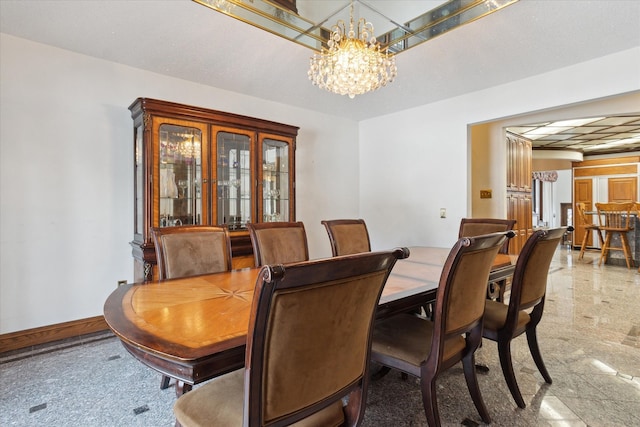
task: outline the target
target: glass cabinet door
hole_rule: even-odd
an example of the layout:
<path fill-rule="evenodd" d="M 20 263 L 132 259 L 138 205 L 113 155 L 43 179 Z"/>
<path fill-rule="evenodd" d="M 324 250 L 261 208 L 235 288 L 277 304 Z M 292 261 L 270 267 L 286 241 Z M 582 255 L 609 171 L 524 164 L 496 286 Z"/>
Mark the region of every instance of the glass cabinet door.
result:
<path fill-rule="evenodd" d="M 158 184 L 159 198 L 159 227 L 199 224 L 203 224 L 203 187 L 202 142 L 205 137 L 205 130 L 200 128 L 169 123 L 163 123 L 158 126 L 159 150 L 159 180 Z"/>
<path fill-rule="evenodd" d="M 230 231 L 246 229 L 246 223 L 252 221 L 252 199 L 253 195 L 252 160 L 253 133 L 234 129 L 219 128 L 214 130 L 216 159 L 216 193 L 215 222 L 219 225 L 227 225 Z"/>
<path fill-rule="evenodd" d="M 292 208 L 290 199 L 292 182 L 290 175 L 291 166 L 290 163 L 290 147 L 291 143 L 285 139 L 274 139 L 278 136 L 266 135 L 260 138 L 260 151 L 262 195 L 261 217 L 261 221 L 268 222 L 290 221 Z"/>

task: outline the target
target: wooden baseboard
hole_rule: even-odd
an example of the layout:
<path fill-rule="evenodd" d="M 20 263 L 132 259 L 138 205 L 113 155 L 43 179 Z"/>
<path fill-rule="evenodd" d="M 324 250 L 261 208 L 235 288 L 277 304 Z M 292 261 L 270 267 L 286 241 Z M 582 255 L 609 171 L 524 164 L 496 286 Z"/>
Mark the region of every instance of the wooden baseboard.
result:
<path fill-rule="evenodd" d="M 40 327 L 6 334 L 0 334 L 0 353 L 19 349 L 69 338 L 78 337 L 82 335 L 108 330 L 108 326 L 102 315 L 89 318 L 81 319 L 62 323 Z"/>

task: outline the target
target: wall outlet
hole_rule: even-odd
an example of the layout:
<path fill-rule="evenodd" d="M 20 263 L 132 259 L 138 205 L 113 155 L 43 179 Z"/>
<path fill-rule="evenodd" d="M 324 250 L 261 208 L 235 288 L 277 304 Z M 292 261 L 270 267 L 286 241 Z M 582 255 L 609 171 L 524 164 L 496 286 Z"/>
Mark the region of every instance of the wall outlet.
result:
<path fill-rule="evenodd" d="M 118 280 L 117 283 L 117 287 L 120 287 L 121 285 L 125 285 L 127 284 L 127 280 Z"/>
<path fill-rule="evenodd" d="M 492 198 L 492 190 L 488 189 L 490 190 L 480 190 L 480 198 L 483 199 L 488 199 Z"/>
<path fill-rule="evenodd" d="M 446 218 L 446 208 L 440 208 L 440 218 Z"/>

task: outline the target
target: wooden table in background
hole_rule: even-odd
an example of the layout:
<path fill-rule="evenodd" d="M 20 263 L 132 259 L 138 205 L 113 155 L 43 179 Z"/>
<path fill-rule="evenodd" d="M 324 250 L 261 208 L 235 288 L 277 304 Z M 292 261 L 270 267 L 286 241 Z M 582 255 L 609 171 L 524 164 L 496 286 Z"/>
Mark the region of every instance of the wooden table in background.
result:
<path fill-rule="evenodd" d="M 253 268 L 221 273 L 142 284 L 129 284 L 121 286 L 110 295 L 104 304 L 104 317 L 109 326 L 131 354 L 143 363 L 163 374 L 179 380 L 175 390 L 178 395 L 189 390 L 194 385 L 244 366 L 245 344 L 255 283 L 260 269 Z M 410 258 L 397 261 L 387 281 L 380 300 L 377 316 L 382 317 L 420 307 L 434 299 L 441 272 L 450 248 L 410 247 Z M 494 263 L 490 281 L 497 281 L 509 277 L 513 272 L 516 257 L 499 254 Z"/>

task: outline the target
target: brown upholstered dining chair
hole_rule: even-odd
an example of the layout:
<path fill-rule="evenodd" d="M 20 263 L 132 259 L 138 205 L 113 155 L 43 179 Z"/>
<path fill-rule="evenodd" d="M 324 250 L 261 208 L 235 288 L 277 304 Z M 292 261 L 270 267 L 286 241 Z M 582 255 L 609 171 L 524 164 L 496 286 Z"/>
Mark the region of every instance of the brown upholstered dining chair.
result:
<path fill-rule="evenodd" d="M 538 369 L 547 383 L 551 384 L 552 380 L 544 364 L 537 341 L 536 328 L 542 317 L 544 306 L 548 273 L 552 258 L 564 234 L 568 231 L 572 231 L 573 227 L 562 227 L 554 229 L 535 231 L 528 239 L 519 254 L 514 273 L 508 305 L 498 301 L 487 300 L 485 311 L 483 337 L 497 342 L 501 368 L 510 391 L 517 405 L 522 409 L 526 406 L 518 387 L 513 368 L 510 348 L 512 339 L 526 332 L 530 352 Z"/>
<path fill-rule="evenodd" d="M 195 225 L 171 227 L 152 228 L 152 234 L 154 242 L 160 279 L 171 279 L 232 270 L 232 255 L 229 235 L 226 227 Z"/>
<path fill-rule="evenodd" d="M 263 266 L 257 281 L 250 316 L 244 368 L 216 378 L 180 397 L 174 405 L 177 424 L 184 427 L 209 426 L 356 426 L 363 420 L 369 376 L 371 331 L 380 295 L 389 274 L 397 259 L 407 258 L 409 251 L 404 247 L 392 251 L 374 252 L 282 265 Z"/>
<path fill-rule="evenodd" d="M 471 237 L 498 232 L 502 232 L 512 230 L 517 220 L 509 219 L 485 218 L 462 218 L 460 224 L 459 233 L 458 238 L 467 237 Z M 508 239 L 505 243 L 504 247 L 498 252 L 500 253 L 508 254 L 508 247 L 510 239 Z"/>
<path fill-rule="evenodd" d="M 332 255 L 336 256 L 352 254 L 364 252 L 369 252 L 371 249 L 369 236 L 365 221 L 362 219 L 337 219 L 335 220 L 323 220 L 321 222 L 325 227 L 328 234 L 332 250 Z"/>
<path fill-rule="evenodd" d="M 490 269 L 499 250 L 513 231 L 459 239 L 451 249 L 440 277 L 432 320 L 413 314 L 403 313 L 375 322 L 372 346 L 372 361 L 420 378 L 424 410 L 429 426 L 440 426 L 440 420 L 436 396 L 436 379 L 440 373 L 462 361 L 465 378 L 473 401 L 483 421 L 487 423 L 491 421 L 479 389 L 475 368 L 475 352 L 482 340 L 482 320 L 485 307 L 485 294 Z"/>
<path fill-rule="evenodd" d="M 600 224 L 600 230 L 605 231 L 605 239 L 601 249 L 601 254 L 598 265 L 601 265 L 606 258 L 609 251 L 614 250 L 623 251 L 627 267 L 630 268 L 634 266 L 634 262 L 629 245 L 627 233 L 633 229 L 633 220 L 632 213 L 635 209 L 635 202 L 627 203 L 596 203 L 596 207 Z M 620 246 L 612 246 L 612 237 L 616 234 L 620 236 Z"/>
<path fill-rule="evenodd" d="M 153 238 L 160 279 L 168 279 L 228 271 L 232 269 L 232 255 L 229 235 L 226 227 L 194 225 L 173 227 L 151 228 Z M 161 382 L 161 389 L 169 388 L 170 377 L 163 375 Z"/>
<path fill-rule="evenodd" d="M 604 241 L 602 236 L 602 232 L 599 225 L 595 224 L 587 218 L 586 209 L 585 203 L 577 202 L 576 204 L 577 218 L 581 225 L 584 229 L 584 235 L 581 244 L 581 248 L 579 254 L 578 259 L 583 259 L 584 253 L 586 249 L 589 242 L 589 238 L 594 234 L 598 236 L 601 248 L 604 244 Z"/>
<path fill-rule="evenodd" d="M 458 238 L 467 237 L 471 237 L 498 232 L 503 232 L 512 230 L 517 220 L 509 219 L 487 218 L 462 218 L 460 224 L 459 233 Z M 499 281 L 489 283 L 487 289 L 487 298 L 494 299 L 501 301 L 504 299 L 504 295 L 508 287 L 508 283 L 507 278 Z M 508 254 L 509 243 L 511 239 L 508 239 L 498 253 Z"/>
<path fill-rule="evenodd" d="M 271 264 L 285 264 L 309 260 L 308 246 L 306 233 L 303 222 L 266 222 L 264 223 L 247 223 L 253 248 L 255 265 L 260 266 Z"/>

